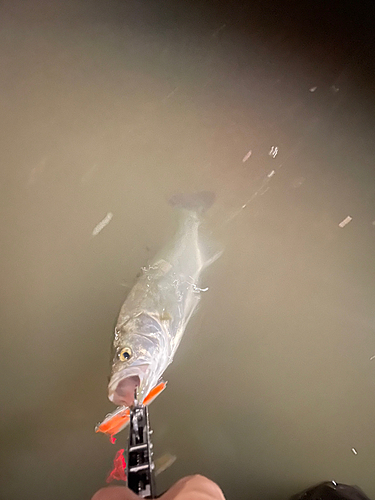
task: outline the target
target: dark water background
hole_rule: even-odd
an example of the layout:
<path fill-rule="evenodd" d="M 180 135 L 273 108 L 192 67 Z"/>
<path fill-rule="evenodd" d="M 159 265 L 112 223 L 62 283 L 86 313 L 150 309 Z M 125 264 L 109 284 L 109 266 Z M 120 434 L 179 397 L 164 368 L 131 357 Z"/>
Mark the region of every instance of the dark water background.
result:
<path fill-rule="evenodd" d="M 217 193 L 210 226 L 226 252 L 203 280 L 208 289 L 167 374 L 168 390 L 150 407 L 156 457 L 168 452 L 178 456 L 175 464 L 157 479 L 160 492 L 184 475 L 200 472 L 218 481 L 228 499 L 281 499 L 324 479 L 356 484 L 375 498 L 375 358 L 375 214 L 374 151 L 375 147 L 373 9 L 365 3 L 269 2 L 242 3 L 132 0 L 126 1 L 11 1 L 0 4 L 1 279 L 1 472 L 0 497 L 5 500 L 88 499 L 104 483 L 116 451 L 127 440 L 124 433 L 115 446 L 93 432 L 94 426 L 113 407 L 106 398 L 111 333 L 120 307 L 141 266 L 169 239 L 175 225 L 166 198 L 177 192 L 204 189 Z M 110 213 L 114 216 L 98 235 L 91 236 L 96 225 Z M 339 225 L 348 215 L 353 218 L 343 229 Z M 274 159 L 268 152 L 278 148 Z"/>

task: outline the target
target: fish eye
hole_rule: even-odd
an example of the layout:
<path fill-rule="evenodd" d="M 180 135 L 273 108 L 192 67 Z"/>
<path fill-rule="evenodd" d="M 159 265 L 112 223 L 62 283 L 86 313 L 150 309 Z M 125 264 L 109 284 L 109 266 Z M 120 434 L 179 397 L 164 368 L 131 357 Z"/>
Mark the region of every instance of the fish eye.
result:
<path fill-rule="evenodd" d="M 132 350 L 128 347 L 122 348 L 119 354 L 119 357 L 121 361 L 128 361 L 132 356 Z"/>

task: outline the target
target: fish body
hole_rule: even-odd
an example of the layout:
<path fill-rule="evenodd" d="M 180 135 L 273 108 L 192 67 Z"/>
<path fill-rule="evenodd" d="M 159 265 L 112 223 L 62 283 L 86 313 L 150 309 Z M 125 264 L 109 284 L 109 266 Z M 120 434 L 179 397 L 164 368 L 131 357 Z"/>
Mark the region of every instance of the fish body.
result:
<path fill-rule="evenodd" d="M 108 398 L 120 407 L 115 413 L 125 414 L 125 409 L 133 404 L 136 390 L 138 401 L 142 403 L 152 390 L 156 388 L 166 368 L 172 361 L 188 322 L 200 301 L 201 291 L 199 285 L 202 271 L 219 256 L 220 251 L 210 257 L 201 237 L 201 226 L 203 214 L 213 200 L 211 193 L 200 193 L 190 196 L 174 197 L 170 203 L 180 209 L 181 214 L 178 229 L 172 242 L 158 254 L 150 264 L 142 270 L 142 274 L 130 292 L 121 308 L 114 334 L 112 370 L 108 388 Z"/>

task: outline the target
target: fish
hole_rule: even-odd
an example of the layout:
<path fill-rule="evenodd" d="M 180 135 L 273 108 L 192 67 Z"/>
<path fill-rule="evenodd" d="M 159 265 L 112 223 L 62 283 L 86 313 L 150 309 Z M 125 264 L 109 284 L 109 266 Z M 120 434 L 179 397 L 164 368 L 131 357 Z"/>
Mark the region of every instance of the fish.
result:
<path fill-rule="evenodd" d="M 180 211 L 179 224 L 173 240 L 156 255 L 149 265 L 143 268 L 140 276 L 121 307 L 114 333 L 112 366 L 108 389 L 108 399 L 119 407 L 107 416 L 102 423 L 97 425 L 96 432 L 103 432 L 113 437 L 129 423 L 129 409 L 134 403 L 135 395 L 139 403 L 149 404 L 167 387 L 162 377 L 167 367 L 171 364 L 189 321 L 200 301 L 202 289 L 200 283 L 202 272 L 221 256 L 222 250 L 214 250 L 202 233 L 201 226 L 206 212 L 214 202 L 214 194 L 210 192 L 175 195 L 169 201 L 171 206 Z"/>

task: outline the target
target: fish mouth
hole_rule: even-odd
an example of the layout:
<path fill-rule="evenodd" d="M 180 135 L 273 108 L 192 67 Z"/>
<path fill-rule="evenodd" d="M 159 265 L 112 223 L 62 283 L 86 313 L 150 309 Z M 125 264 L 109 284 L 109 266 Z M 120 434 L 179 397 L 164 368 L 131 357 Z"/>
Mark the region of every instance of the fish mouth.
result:
<path fill-rule="evenodd" d="M 124 370 L 124 373 L 121 372 L 112 377 L 109 386 L 109 392 L 108 396 L 111 401 L 117 405 L 122 406 L 130 406 L 134 405 L 135 393 L 136 389 L 141 385 L 147 368 L 147 366 L 139 366 L 134 368 L 131 370 Z"/>
<path fill-rule="evenodd" d="M 119 382 L 113 394 L 112 399 L 113 402 L 118 405 L 129 406 L 129 407 L 134 405 L 135 393 L 136 389 L 140 384 L 140 380 L 139 376 L 135 375 L 136 376 L 130 376 L 123 379 Z"/>

